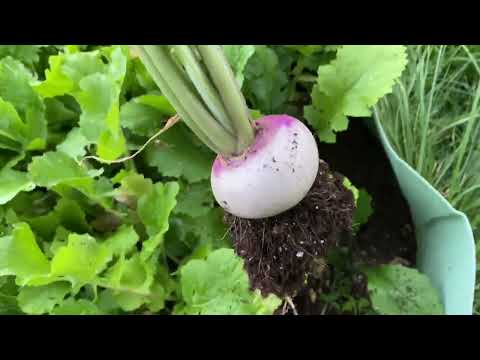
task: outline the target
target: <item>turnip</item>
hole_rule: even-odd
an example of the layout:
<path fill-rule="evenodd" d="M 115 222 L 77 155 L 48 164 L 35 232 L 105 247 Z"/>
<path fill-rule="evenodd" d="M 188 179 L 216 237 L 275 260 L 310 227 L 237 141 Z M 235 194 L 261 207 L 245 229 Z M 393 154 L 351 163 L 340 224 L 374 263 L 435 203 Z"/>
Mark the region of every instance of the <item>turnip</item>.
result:
<path fill-rule="evenodd" d="M 225 159 L 222 155 L 218 155 L 213 165 L 211 179 L 212 190 L 217 201 L 226 211 L 241 218 L 254 219 L 264 218 L 280 214 L 298 204 L 306 195 L 314 183 L 317 174 L 319 159 L 317 147 L 315 140 L 309 129 L 297 119 L 286 115 L 270 115 L 256 121 L 254 127 L 256 131 L 255 141 L 241 156 Z"/>
<path fill-rule="evenodd" d="M 149 73 L 185 123 L 217 156 L 212 166 L 211 185 L 215 199 L 226 212 L 226 221 L 231 225 L 236 252 L 246 260 L 246 267 L 254 286 L 265 292 L 273 292 L 285 296 L 292 296 L 304 285 L 306 276 L 314 271 L 314 260 L 324 255 L 329 246 L 335 245 L 339 233 L 351 231 L 351 221 L 355 205 L 352 194 L 343 185 L 343 177 L 330 172 L 328 165 L 320 160 L 316 141 L 312 133 L 300 120 L 285 114 L 270 114 L 255 121 L 251 119 L 247 104 L 221 46 L 160 45 L 156 46 L 138 46 L 138 52 Z"/>

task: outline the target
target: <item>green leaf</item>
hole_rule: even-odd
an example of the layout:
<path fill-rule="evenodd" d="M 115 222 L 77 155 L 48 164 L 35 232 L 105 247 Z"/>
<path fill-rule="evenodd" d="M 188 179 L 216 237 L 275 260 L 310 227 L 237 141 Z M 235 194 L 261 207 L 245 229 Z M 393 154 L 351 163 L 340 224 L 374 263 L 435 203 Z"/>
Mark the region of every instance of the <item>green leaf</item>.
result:
<path fill-rule="evenodd" d="M 440 315 L 444 313 L 443 307 L 440 302 L 439 295 L 426 275 L 422 274 L 417 270 L 398 265 L 385 265 L 366 269 L 366 274 L 368 278 L 368 288 L 373 306 L 378 313 L 388 315 Z"/>
<path fill-rule="evenodd" d="M 152 262 L 144 262 L 139 256 L 135 256 L 126 261 L 120 283 L 121 290 L 113 292 L 113 295 L 119 306 L 125 311 L 132 311 L 151 301 L 152 292 L 152 286 L 154 279 L 154 266 Z M 155 292 L 155 299 L 159 297 Z M 154 290 L 158 292 L 158 288 Z"/>
<path fill-rule="evenodd" d="M 282 300 L 273 294 L 269 294 L 266 298 L 262 296 L 259 290 L 256 290 L 254 294 L 253 301 L 253 306 L 252 306 L 255 310 L 255 315 L 272 315 L 278 308 L 282 304 Z"/>
<path fill-rule="evenodd" d="M 177 204 L 173 211 L 175 213 L 187 215 L 191 217 L 196 217 L 206 215 L 213 206 L 214 200 L 209 180 L 197 183 L 182 185 L 181 190 L 177 198 Z"/>
<path fill-rule="evenodd" d="M 228 227 L 223 220 L 224 212 L 221 208 L 212 208 L 208 213 L 201 217 L 196 218 L 196 229 L 195 231 L 202 240 L 202 242 L 208 242 L 212 244 L 213 248 L 227 247 L 231 247 L 232 245 L 230 234 Z"/>
<path fill-rule="evenodd" d="M 359 189 L 358 199 L 356 203 L 356 209 L 353 221 L 354 225 L 358 227 L 359 226 L 365 224 L 373 213 L 372 198 L 368 192 L 363 189 Z"/>
<path fill-rule="evenodd" d="M 134 171 L 127 171 L 123 169 L 112 178 L 112 182 L 117 184 L 121 184 L 121 186 L 115 190 L 115 194 L 114 195 L 116 200 L 126 204 L 130 207 L 134 208 L 138 199 L 142 196 L 151 192 L 153 187 L 153 183 L 150 179 L 146 179 L 143 175 L 139 174 Z"/>
<path fill-rule="evenodd" d="M 163 116 L 170 117 L 174 116 L 176 113 L 176 111 L 164 96 L 160 95 L 155 92 L 151 92 L 149 93 L 135 98 L 135 100 L 138 104 L 145 105 L 149 106 L 159 111 Z"/>
<path fill-rule="evenodd" d="M 24 141 L 27 131 L 27 127 L 23 122 L 12 104 L 5 101 L 0 97 L 0 147 L 6 149 L 14 151 L 21 151 L 25 140 Z"/>
<path fill-rule="evenodd" d="M 55 191 L 64 197 L 69 197 L 77 201 L 79 196 L 75 196 L 75 192 L 79 191 L 92 200 L 100 204 L 106 208 L 111 208 L 111 199 L 113 195 L 113 185 L 105 178 L 93 179 L 102 173 L 103 169 L 95 170 L 88 170 L 68 155 L 60 151 L 45 153 L 41 156 L 34 157 L 28 168 L 29 172 L 34 183 L 38 186 L 46 187 Z"/>
<path fill-rule="evenodd" d="M 152 312 L 158 312 L 164 308 L 165 307 L 166 293 L 164 287 L 159 283 L 154 283 L 152 286 L 151 292 L 148 303 L 147 302 L 148 309 Z"/>
<path fill-rule="evenodd" d="M 4 295 L 11 296 L 16 296 L 18 293 L 18 288 L 16 284 L 15 283 L 14 276 L 3 276 L 1 277 L 0 278 L 0 293 Z"/>
<path fill-rule="evenodd" d="M 146 69 L 143 63 L 140 59 L 141 58 L 136 57 L 136 58 L 131 59 L 131 63 L 133 64 L 136 80 L 141 87 L 147 91 L 159 90 L 158 89 L 158 87 Z"/>
<path fill-rule="evenodd" d="M 305 56 L 309 56 L 317 52 L 323 51 L 325 49 L 325 45 L 287 45 L 287 47 L 295 50 L 299 52 L 303 55 Z"/>
<path fill-rule="evenodd" d="M 327 142 L 335 142 L 335 132 L 344 131 L 348 126 L 348 117 L 367 117 L 371 115 L 371 107 L 375 105 L 379 99 L 391 92 L 395 81 L 399 78 L 407 63 L 405 47 L 393 45 L 384 46 L 380 45 L 346 45 L 338 48 L 336 59 L 329 64 L 320 66 L 318 70 L 318 80 L 312 91 L 312 105 L 305 107 L 305 117 L 312 127 L 317 130 L 320 140 Z"/>
<path fill-rule="evenodd" d="M 253 108 L 257 109 L 266 114 L 273 114 L 283 112 L 284 107 L 288 94 L 287 90 L 288 80 L 287 74 L 281 69 L 278 57 L 274 50 L 264 45 L 256 45 L 254 54 L 249 60 L 245 69 L 244 91 L 248 100 L 252 103 Z"/>
<path fill-rule="evenodd" d="M 97 152 L 98 156 L 107 160 L 113 160 L 123 154 L 126 150 L 126 144 L 120 126 L 119 95 L 120 87 L 115 84 L 115 81 L 104 74 L 94 74 L 83 78 L 79 84 L 81 91 L 77 96 L 78 101 L 82 109 L 82 114 L 80 117 L 80 127 L 85 138 L 92 142 L 97 142 Z"/>
<path fill-rule="evenodd" d="M 256 110 L 250 110 L 250 115 L 253 120 L 257 120 L 263 117 L 264 116 L 260 111 Z"/>
<path fill-rule="evenodd" d="M 105 287 L 109 289 L 113 289 L 120 288 L 120 283 L 123 273 L 125 266 L 125 257 L 122 253 L 117 260 L 106 270 L 104 274 L 103 273 L 98 281 L 99 286 Z"/>
<path fill-rule="evenodd" d="M 206 260 L 192 260 L 182 267 L 180 271 L 181 294 L 185 303 L 180 313 L 192 315 L 240 315 L 271 314 L 280 305 L 281 301 L 273 295 L 265 299 L 251 292 L 248 276 L 243 268 L 243 260 L 235 255 L 233 249 L 220 249 L 211 253 Z"/>
<path fill-rule="evenodd" d="M 102 51 L 80 52 L 73 51 L 50 57 L 50 69 L 46 73 L 46 80 L 36 87 L 37 92 L 46 98 L 64 95 L 71 95 L 79 102 L 82 112 L 80 118 L 80 128 L 84 136 L 88 141 L 97 145 L 97 155 L 107 160 L 113 160 L 126 152 L 126 142 L 120 126 L 120 96 L 122 85 L 127 69 L 127 54 L 125 48 L 116 46 L 111 48 L 101 48 Z M 104 64 L 102 60 L 103 55 L 108 58 L 108 63 Z"/>
<path fill-rule="evenodd" d="M 325 51 L 330 52 L 336 52 L 341 45 L 325 45 Z"/>
<path fill-rule="evenodd" d="M 112 255 L 117 256 L 123 255 L 123 256 L 127 254 L 135 248 L 135 246 L 139 239 L 139 237 L 132 226 L 123 225 L 111 236 L 105 240 L 104 245 L 108 248 Z"/>
<path fill-rule="evenodd" d="M 52 241 L 49 245 L 48 249 L 46 250 L 46 254 L 51 258 L 53 258 L 59 249 L 67 245 L 68 240 L 68 236 L 72 233 L 61 226 L 57 226 L 55 230 L 54 236 Z"/>
<path fill-rule="evenodd" d="M 23 150 L 40 150 L 44 148 L 46 144 L 47 129 L 45 115 L 45 107 L 42 101 L 30 84 L 32 80 L 32 75 L 28 69 L 21 63 L 9 57 L 0 60 L 0 147 L 8 148 L 17 151 L 19 149 L 13 149 L 8 140 L 12 141 Z M 2 138 L 6 138 L 4 145 Z"/>
<path fill-rule="evenodd" d="M 153 260 L 144 260 L 138 253 L 126 260 L 121 257 L 117 263 L 112 267 L 107 275 L 101 283 L 111 290 L 111 294 L 112 298 L 121 309 L 125 311 L 132 311 L 151 301 L 158 305 L 158 287 L 153 288 L 152 285 L 154 281 L 154 274 L 158 266 Z"/>
<path fill-rule="evenodd" d="M 130 289 L 138 289 L 143 287 L 148 288 L 152 279 L 149 279 L 147 270 L 146 265 L 138 255 L 136 255 L 124 261 L 122 275 L 120 279 L 120 284 L 124 287 Z"/>
<path fill-rule="evenodd" d="M 345 177 L 343 183 L 343 184 L 347 189 L 351 191 L 354 197 L 355 202 L 356 204 L 359 196 L 359 192 L 357 188 L 353 185 L 349 179 Z"/>
<path fill-rule="evenodd" d="M 120 174 L 122 179 L 117 181 L 121 184 L 120 191 L 126 193 L 132 196 L 139 198 L 143 195 L 151 192 L 153 188 L 153 183 L 151 179 L 146 178 L 142 175 L 135 172 L 122 171 L 121 173 L 117 174 L 116 178 L 111 180 L 115 181 L 115 180 L 120 178 Z"/>
<path fill-rule="evenodd" d="M 26 191 L 30 191 L 35 188 L 35 184 L 32 182 L 27 173 L 14 170 L 7 168 L 3 168 L 0 172 L 0 203 L 1 205 L 5 204 L 15 197 L 19 192 Z"/>
<path fill-rule="evenodd" d="M 18 303 L 21 309 L 24 313 L 36 315 L 44 314 L 50 312 L 56 305 L 61 303 L 66 295 L 71 291 L 71 285 L 66 282 L 57 282 L 51 284 L 35 287 L 31 287 L 29 286 L 21 288 L 18 297 Z"/>
<path fill-rule="evenodd" d="M 192 258 L 202 258 L 204 253 L 220 248 L 230 248 L 232 245 L 229 229 L 223 220 L 224 211 L 219 208 L 212 208 L 204 215 L 193 218 L 189 216 L 180 215 L 176 215 L 171 218 L 170 224 L 170 228 L 165 238 L 165 247 L 168 255 L 175 257 L 185 257 L 185 262 Z"/>
<path fill-rule="evenodd" d="M 152 191 L 140 197 L 138 205 L 138 213 L 140 218 L 147 228 L 147 233 L 151 236 L 164 232 L 166 224 L 168 224 L 168 216 L 176 204 L 176 200 L 175 198 L 179 190 L 179 185 L 175 182 L 169 182 L 164 184 L 159 182 L 152 186 Z"/>
<path fill-rule="evenodd" d="M 99 308 L 102 313 L 111 314 L 118 314 L 120 310 L 119 306 L 113 295 L 113 290 L 109 289 L 103 289 L 105 290 L 100 290 L 98 293 L 98 297 L 96 302 L 96 306 Z"/>
<path fill-rule="evenodd" d="M 0 238 L 0 276 L 9 275 L 13 275 L 17 276 L 17 283 L 21 285 L 25 284 L 32 278 L 39 276 L 43 276 L 48 274 L 50 270 L 50 265 L 47 259 L 36 242 L 35 237 L 27 223 L 19 223 L 14 226 L 13 231 L 11 235 Z"/>
<path fill-rule="evenodd" d="M 46 80 L 35 86 L 35 89 L 39 95 L 40 95 L 44 98 L 51 98 L 64 95 L 68 93 L 74 89 L 74 83 L 72 79 L 63 72 L 63 67 L 65 63 L 68 58 L 66 55 L 60 54 L 62 55 L 50 56 L 49 61 L 50 68 L 45 71 L 45 79 Z"/>
<path fill-rule="evenodd" d="M 353 224 L 354 230 L 358 230 L 361 225 L 365 224 L 373 213 L 372 202 L 372 198 L 368 192 L 364 189 L 358 189 L 351 183 L 349 179 L 345 177 L 344 180 L 343 185 L 352 192 L 354 197 L 356 208 L 353 220 Z"/>
<path fill-rule="evenodd" d="M 53 197 L 49 193 L 46 197 L 44 192 L 37 188 L 30 192 L 21 192 L 16 195 L 8 204 L 8 208 L 15 214 L 17 218 L 29 218 L 41 215 L 48 213 L 55 204 Z"/>
<path fill-rule="evenodd" d="M 89 283 L 93 281 L 96 277 L 105 267 L 111 259 L 112 255 L 108 248 L 103 244 L 96 243 L 96 240 L 87 234 L 82 235 L 74 234 L 70 234 L 68 238 L 68 242 L 67 246 L 59 248 L 51 262 L 51 275 L 55 277 L 60 277 L 71 282 L 74 287 L 78 285 Z"/>
<path fill-rule="evenodd" d="M 81 128 L 74 128 L 69 132 L 65 138 L 56 148 L 57 151 L 62 152 L 74 159 L 79 160 L 86 155 L 87 151 L 86 151 L 85 147 L 91 144 L 91 142 L 85 138 L 80 129 Z"/>
<path fill-rule="evenodd" d="M 99 205 L 107 210 L 113 210 L 113 196 L 114 190 L 112 185 L 108 178 L 104 177 L 100 177 L 97 179 L 90 179 L 86 178 L 77 180 L 70 180 L 60 183 L 51 189 L 61 196 L 77 202 L 85 209 L 88 207 L 91 211 L 95 212 L 94 216 L 99 215 L 98 212 L 104 211 L 97 207 L 97 211 L 91 206 Z M 102 214 L 105 215 L 104 220 L 112 220 L 113 213 L 108 212 Z M 103 229 L 102 225 L 106 225 L 106 222 L 99 221 L 98 225 Z M 96 175 L 92 170 L 92 176 Z M 109 230 L 98 230 L 104 232 Z"/>
<path fill-rule="evenodd" d="M 41 156 L 34 157 L 28 168 L 34 182 L 39 186 L 50 188 L 61 183 L 76 183 L 85 181 L 90 184 L 91 177 L 87 170 L 65 153 L 59 151 L 55 152 L 49 152 L 45 153 Z"/>
<path fill-rule="evenodd" d="M 43 240 L 49 241 L 54 237 L 55 233 L 59 227 L 73 232 L 84 233 L 89 231 L 90 227 L 86 219 L 86 214 L 80 205 L 71 199 L 65 198 L 61 198 L 58 202 L 53 210 L 45 215 L 32 218 L 25 219 L 37 235 L 41 236 Z"/>
<path fill-rule="evenodd" d="M 50 98 L 44 98 L 46 119 L 50 128 L 55 128 L 62 132 L 62 137 L 64 134 L 64 127 L 71 127 L 77 124 L 80 110 L 77 103 L 74 98 L 67 96 L 62 97 Z"/>
<path fill-rule="evenodd" d="M 12 296 L 4 295 L 0 293 L 0 315 L 19 315 L 21 314 L 21 310 L 19 308 L 17 304 L 17 300 L 16 296 Z"/>
<path fill-rule="evenodd" d="M 137 309 L 143 305 L 145 301 L 145 295 L 138 294 L 127 292 L 117 292 L 113 295 L 116 302 L 124 312 L 125 311 L 129 312 Z"/>
<path fill-rule="evenodd" d="M 7 277 L 3 276 L 5 277 L 0 277 L 0 315 L 18 315 L 22 313 L 17 303 L 17 298 L 18 292 L 13 277 Z"/>
<path fill-rule="evenodd" d="M 90 227 L 87 221 L 85 212 L 77 203 L 71 200 L 66 198 L 61 198 L 58 202 L 54 210 L 57 215 L 58 215 L 60 224 L 67 229 L 73 232 L 84 233 L 90 230 Z"/>
<path fill-rule="evenodd" d="M 89 301 L 84 299 L 80 299 L 76 300 L 73 298 L 69 298 L 63 302 L 63 303 L 56 307 L 51 311 L 51 315 L 103 315 L 104 313 L 93 303 Z"/>
<path fill-rule="evenodd" d="M 182 124 L 178 124 L 158 137 L 160 144 L 148 147 L 145 153 L 147 163 L 151 166 L 156 167 L 163 176 L 172 177 L 181 177 L 190 182 L 195 182 L 209 179 L 214 156 L 214 154 L 206 151 L 193 143 L 193 134 Z"/>
<path fill-rule="evenodd" d="M 188 257 L 195 248 L 199 246 L 201 238 L 203 234 L 197 235 L 201 230 L 196 218 L 192 218 L 188 216 L 178 215 L 172 215 L 170 219 L 169 231 L 166 234 L 164 243 L 166 255 L 174 259 L 179 259 Z M 208 252 L 212 249 L 209 243 L 207 249 Z"/>
<path fill-rule="evenodd" d="M 107 66 L 103 62 L 101 58 L 101 54 L 98 50 L 87 52 L 67 51 L 63 54 L 57 55 L 61 60 L 62 65 L 61 68 L 55 69 L 70 79 L 72 86 L 78 89 L 80 81 L 84 78 L 92 74 L 107 72 Z M 48 84 L 50 74 L 52 73 L 47 73 L 46 79 Z M 44 84 L 39 84 L 40 89 Z M 57 96 L 62 94 L 58 94 Z"/>
<path fill-rule="evenodd" d="M 162 128 L 166 119 L 176 114 L 176 112 L 164 96 L 153 93 L 148 94 L 137 97 L 122 105 L 120 114 L 121 120 L 121 125 L 136 134 L 142 136 L 152 136 L 157 131 Z"/>
<path fill-rule="evenodd" d="M 248 61 L 253 55 L 255 52 L 255 46 L 251 45 L 224 45 L 223 49 L 228 61 L 232 68 L 240 87 L 242 87 L 244 80 L 244 71 Z"/>
<path fill-rule="evenodd" d="M 335 52 L 331 51 L 326 51 L 324 48 L 324 51 L 316 52 L 311 55 L 307 56 L 301 56 L 297 65 L 298 70 L 296 71 L 302 70 L 308 70 L 309 72 L 306 72 L 304 71 L 304 74 L 310 74 L 310 72 L 317 72 L 319 66 L 329 64 L 336 56 Z"/>
<path fill-rule="evenodd" d="M 18 60 L 22 62 L 27 65 L 31 66 L 35 63 L 39 61 L 39 53 L 41 49 L 42 45 L 0 45 L 0 59 L 9 56 Z"/>
<path fill-rule="evenodd" d="M 179 191 L 179 185 L 175 182 L 170 182 L 166 183 L 156 183 L 153 187 L 152 192 L 141 196 L 138 202 L 138 214 L 141 220 L 146 227 L 148 235 L 151 237 L 143 243 L 142 252 L 142 259 L 146 259 L 152 255 L 157 247 L 162 244 L 165 234 L 168 230 L 169 226 L 169 216 L 176 204 L 176 197 Z"/>
<path fill-rule="evenodd" d="M 139 103 L 135 99 L 122 105 L 120 115 L 121 121 L 121 125 L 138 135 L 150 137 L 157 131 L 161 129 L 163 121 L 166 117 L 158 110 L 150 106 Z"/>

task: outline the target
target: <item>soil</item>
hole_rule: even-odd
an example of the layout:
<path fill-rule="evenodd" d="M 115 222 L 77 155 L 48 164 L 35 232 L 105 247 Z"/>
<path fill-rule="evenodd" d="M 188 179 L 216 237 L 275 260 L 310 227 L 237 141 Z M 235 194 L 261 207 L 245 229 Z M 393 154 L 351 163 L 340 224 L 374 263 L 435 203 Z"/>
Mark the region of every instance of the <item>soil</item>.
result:
<path fill-rule="evenodd" d="M 408 203 L 402 194 L 389 161 L 380 142 L 367 128 L 361 121 L 354 119 L 350 122 L 348 131 L 337 134 L 337 142 L 333 144 L 318 143 L 321 158 L 330 164 L 331 168 L 347 176 L 356 187 L 366 189 L 372 197 L 372 205 L 374 212 L 367 223 L 363 225 L 349 243 L 344 241 L 343 245 L 351 249 L 351 258 L 352 264 L 364 264 L 375 265 L 397 263 L 407 266 L 415 266 L 416 253 L 417 249 L 414 227 Z M 297 310 L 300 314 L 311 315 L 323 313 L 325 306 L 319 301 L 312 300 L 312 288 L 318 293 L 336 292 L 336 287 L 329 287 L 335 275 L 336 268 L 329 266 L 321 277 L 314 279 L 295 300 Z M 357 299 L 363 297 L 368 299 L 367 279 L 361 272 L 351 269 L 351 296 Z M 336 309 L 330 309 L 325 314 L 337 314 L 341 312 Z"/>
<path fill-rule="evenodd" d="M 355 264 L 379 265 L 396 262 L 408 266 L 415 266 L 416 240 L 409 206 L 401 192 L 388 159 L 381 145 L 361 121 L 353 118 L 347 131 L 338 133 L 336 144 L 318 144 L 322 161 L 316 182 L 309 194 L 301 203 L 291 210 L 272 218 L 259 220 L 248 220 L 226 215 L 226 222 L 231 226 L 235 251 L 245 259 L 245 265 L 253 287 L 261 290 L 264 294 L 272 292 L 284 298 L 293 298 L 293 303 L 278 310 L 279 314 L 308 314 L 338 313 L 338 309 L 325 311 L 325 306 L 318 299 L 318 294 L 338 291 L 332 279 L 345 276 L 345 269 L 337 269 L 326 261 L 326 255 L 330 249 L 340 246 L 349 249 L 351 268 L 347 271 L 351 287 L 351 295 L 355 298 L 368 297 L 365 277 L 355 269 Z M 358 188 L 364 188 L 372 197 L 374 213 L 367 222 L 353 235 L 351 230 L 354 207 L 352 193 L 343 187 L 343 174 Z"/>
<path fill-rule="evenodd" d="M 331 168 L 347 176 L 357 188 L 364 188 L 372 196 L 374 213 L 357 234 L 352 243 L 354 255 L 358 261 L 374 265 L 390 263 L 396 261 L 413 266 L 415 262 L 416 252 L 416 238 L 409 206 L 400 189 L 386 154 L 378 139 L 373 135 L 362 122 L 354 118 L 350 123 L 348 131 L 337 134 L 337 144 L 318 144 L 319 149 L 322 159 L 328 163 Z"/>

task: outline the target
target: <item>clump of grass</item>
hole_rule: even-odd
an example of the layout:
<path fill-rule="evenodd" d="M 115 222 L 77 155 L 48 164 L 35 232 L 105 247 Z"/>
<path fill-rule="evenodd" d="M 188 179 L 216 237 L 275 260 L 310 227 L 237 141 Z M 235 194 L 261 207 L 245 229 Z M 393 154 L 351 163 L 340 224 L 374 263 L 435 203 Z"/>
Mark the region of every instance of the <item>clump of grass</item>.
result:
<path fill-rule="evenodd" d="M 453 206 L 467 215 L 474 230 L 476 240 L 480 237 L 480 52 L 480 46 L 438 46 L 421 45 L 409 47 L 409 65 L 392 94 L 383 99 L 375 108 L 375 115 L 380 119 L 390 141 L 398 154 L 445 196 Z M 476 313 L 480 313 L 480 287 L 478 284 L 475 309 Z M 477 242 L 477 255 L 479 247 Z"/>

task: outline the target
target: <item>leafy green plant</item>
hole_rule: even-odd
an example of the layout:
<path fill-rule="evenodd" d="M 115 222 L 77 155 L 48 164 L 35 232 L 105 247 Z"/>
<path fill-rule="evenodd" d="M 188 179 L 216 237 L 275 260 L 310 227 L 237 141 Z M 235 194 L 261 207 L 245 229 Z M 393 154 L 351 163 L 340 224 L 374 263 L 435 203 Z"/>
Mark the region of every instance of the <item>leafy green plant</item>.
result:
<path fill-rule="evenodd" d="M 351 249 L 344 247 L 331 250 L 327 257 L 327 262 L 332 268 L 332 274 L 328 291 L 320 293 L 319 298 L 324 303 L 322 313 L 333 313 L 359 315 L 366 315 L 375 314 L 370 301 L 368 294 L 355 293 L 355 289 L 357 281 L 363 279 L 363 275 L 360 268 L 352 262 L 352 256 Z"/>
<path fill-rule="evenodd" d="M 433 287 L 426 275 L 422 274 L 417 270 L 398 265 L 386 265 L 367 269 L 365 271 L 368 278 L 368 288 L 373 307 L 379 314 L 390 315 L 439 315 L 443 314 L 443 307 L 440 302 L 438 293 Z"/>
<path fill-rule="evenodd" d="M 335 132 L 347 130 L 348 126 L 348 117 L 371 117 L 371 109 L 382 97 L 391 92 L 395 81 L 399 78 L 407 63 L 407 59 L 404 46 L 373 46 L 342 46 L 337 52 L 335 60 L 318 68 L 318 78 L 311 95 L 313 103 L 305 108 L 305 116 L 310 125 L 315 128 L 321 141 L 330 142 L 335 142 Z"/>
<path fill-rule="evenodd" d="M 353 227 L 354 231 L 358 231 L 358 230 L 363 224 L 367 223 L 368 220 L 373 213 L 372 198 L 365 189 L 358 189 L 352 184 L 348 178 L 344 178 L 344 186 L 353 192 L 356 208 L 353 220 Z"/>
<path fill-rule="evenodd" d="M 244 315 L 265 315 L 273 313 L 281 304 L 281 300 L 273 294 L 264 299 L 257 291 L 252 294 L 248 277 L 243 268 L 243 261 L 236 256 L 232 249 L 219 249 L 209 254 L 206 259 L 197 259 L 190 261 L 180 269 L 180 283 L 183 302 L 176 305 L 175 313 L 193 315 L 219 315 L 223 314 Z"/>

